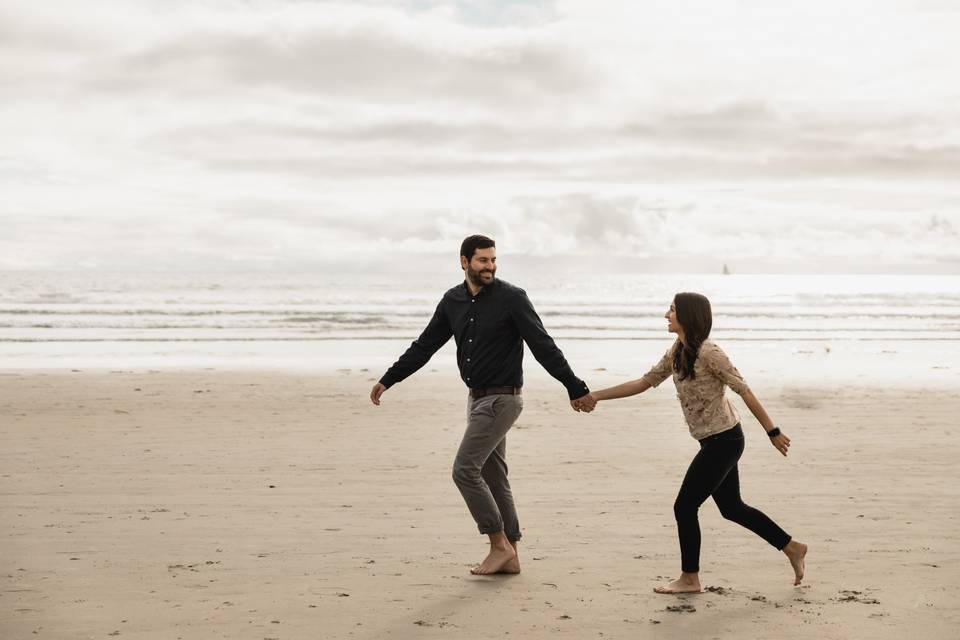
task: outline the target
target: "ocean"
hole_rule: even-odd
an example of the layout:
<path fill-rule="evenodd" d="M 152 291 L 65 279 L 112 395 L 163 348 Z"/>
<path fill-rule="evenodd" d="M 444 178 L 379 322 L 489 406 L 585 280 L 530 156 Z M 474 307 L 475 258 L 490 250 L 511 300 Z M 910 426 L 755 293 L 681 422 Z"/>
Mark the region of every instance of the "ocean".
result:
<path fill-rule="evenodd" d="M 354 345 L 382 341 L 410 342 L 426 324 L 443 291 L 461 281 L 457 272 L 423 275 L 215 273 L 116 273 L 0 272 L 0 358 L 5 368 L 60 367 L 74 364 L 116 366 L 133 363 L 155 366 L 203 364 L 209 355 L 218 363 L 270 359 L 271 352 L 288 363 L 300 354 L 318 356 L 338 341 Z M 960 341 L 960 275 L 621 275 L 508 275 L 502 266 L 499 275 L 526 289 L 549 332 L 559 341 L 666 341 L 664 313 L 676 291 L 698 291 L 708 296 L 714 306 L 714 339 L 725 341 L 793 342 L 884 341 Z"/>

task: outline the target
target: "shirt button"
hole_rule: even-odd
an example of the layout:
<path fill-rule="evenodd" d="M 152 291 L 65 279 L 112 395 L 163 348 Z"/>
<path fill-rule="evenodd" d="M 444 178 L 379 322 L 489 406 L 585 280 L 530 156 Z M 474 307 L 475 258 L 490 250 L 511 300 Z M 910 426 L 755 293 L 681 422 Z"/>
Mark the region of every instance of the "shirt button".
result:
<path fill-rule="evenodd" d="M 473 322 L 474 320 L 474 318 L 470 318 L 470 322 Z"/>
<path fill-rule="evenodd" d="M 469 381 L 470 381 L 470 377 L 467 377 L 466 380 Z"/>
<path fill-rule="evenodd" d="M 468 342 L 471 343 L 472 343 L 472 339 L 468 339 Z"/>
<path fill-rule="evenodd" d="M 467 358 L 466 361 L 469 362 L 472 360 L 469 358 Z"/>

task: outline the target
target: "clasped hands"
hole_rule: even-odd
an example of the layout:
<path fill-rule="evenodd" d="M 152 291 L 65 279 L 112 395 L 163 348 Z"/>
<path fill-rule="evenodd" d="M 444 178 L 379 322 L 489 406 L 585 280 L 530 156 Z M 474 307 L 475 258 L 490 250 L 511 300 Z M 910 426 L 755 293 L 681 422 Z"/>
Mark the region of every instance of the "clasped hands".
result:
<path fill-rule="evenodd" d="M 570 401 L 571 406 L 575 411 L 588 413 L 594 410 L 598 401 L 593 395 L 589 393 L 581 397 Z"/>

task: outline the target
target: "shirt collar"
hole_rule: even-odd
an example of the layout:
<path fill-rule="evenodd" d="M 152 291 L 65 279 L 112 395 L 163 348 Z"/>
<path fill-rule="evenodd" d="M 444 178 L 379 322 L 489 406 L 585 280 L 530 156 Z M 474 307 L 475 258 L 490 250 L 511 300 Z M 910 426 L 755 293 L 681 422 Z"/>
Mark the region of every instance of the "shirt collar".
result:
<path fill-rule="evenodd" d="M 493 281 L 488 285 L 486 285 L 480 289 L 476 295 L 472 294 L 467 283 L 466 278 L 462 285 L 463 291 L 468 298 L 473 298 L 478 297 L 482 295 L 486 292 L 493 289 L 498 286 L 499 278 L 494 277 Z"/>

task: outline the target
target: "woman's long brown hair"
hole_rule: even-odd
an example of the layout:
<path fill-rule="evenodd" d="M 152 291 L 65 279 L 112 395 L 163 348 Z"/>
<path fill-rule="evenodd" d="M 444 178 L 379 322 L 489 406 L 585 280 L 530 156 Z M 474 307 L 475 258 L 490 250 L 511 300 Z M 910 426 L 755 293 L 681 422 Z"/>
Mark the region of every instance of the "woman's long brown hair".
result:
<path fill-rule="evenodd" d="M 695 378 L 694 365 L 702 344 L 709 336 L 712 326 L 712 312 L 709 300 L 699 293 L 682 292 L 675 295 L 673 302 L 676 312 L 677 321 L 683 330 L 685 343 L 679 343 L 673 354 L 673 368 L 679 375 L 680 380 Z"/>

